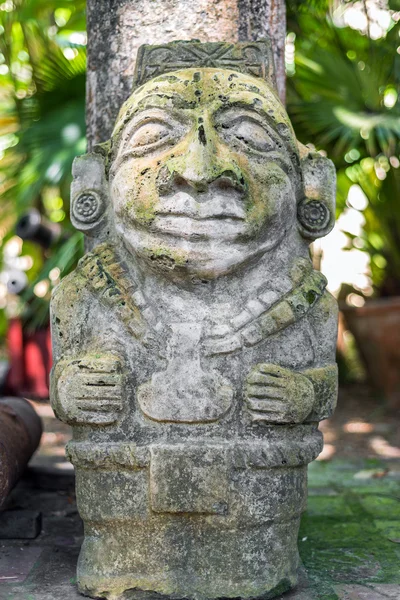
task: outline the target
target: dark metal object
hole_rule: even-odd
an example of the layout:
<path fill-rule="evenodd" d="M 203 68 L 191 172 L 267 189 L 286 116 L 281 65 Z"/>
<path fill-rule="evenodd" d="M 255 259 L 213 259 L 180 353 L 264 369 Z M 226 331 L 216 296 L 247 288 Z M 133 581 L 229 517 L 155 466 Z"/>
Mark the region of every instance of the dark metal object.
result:
<path fill-rule="evenodd" d="M 16 226 L 16 234 L 24 240 L 29 240 L 34 242 L 46 249 L 50 248 L 60 238 L 61 232 L 61 228 L 58 224 L 46 222 L 40 213 L 37 209 L 31 209 L 20 218 Z"/>
<path fill-rule="evenodd" d="M 42 515 L 39 511 L 27 510 L 6 510 L 0 514 L 0 539 L 35 539 L 40 534 L 42 526 Z"/>
<path fill-rule="evenodd" d="M 42 432 L 42 425 L 40 419 L 30 404 L 26 400 L 16 397 L 0 399 L 0 509 L 8 494 L 16 483 L 26 466 L 30 458 L 39 445 Z"/>

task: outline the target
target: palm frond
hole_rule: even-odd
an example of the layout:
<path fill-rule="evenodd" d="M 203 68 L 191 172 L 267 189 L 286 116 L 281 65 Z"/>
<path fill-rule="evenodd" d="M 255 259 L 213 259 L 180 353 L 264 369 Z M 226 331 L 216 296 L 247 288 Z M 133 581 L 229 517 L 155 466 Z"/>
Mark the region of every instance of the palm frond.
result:
<path fill-rule="evenodd" d="M 315 145 L 328 151 L 331 157 L 344 163 L 344 155 L 353 148 L 357 148 L 362 156 L 384 154 L 389 156 L 398 151 L 400 135 L 400 104 L 387 108 L 384 104 L 384 91 L 390 83 L 400 91 L 399 56 L 395 51 L 394 44 L 398 30 L 389 32 L 387 39 L 372 40 L 348 28 L 338 29 L 326 18 L 317 21 L 312 18 L 302 18 L 303 36 L 296 47 L 296 72 L 294 77 L 288 79 L 288 107 L 297 133 L 302 141 L 312 141 Z"/>

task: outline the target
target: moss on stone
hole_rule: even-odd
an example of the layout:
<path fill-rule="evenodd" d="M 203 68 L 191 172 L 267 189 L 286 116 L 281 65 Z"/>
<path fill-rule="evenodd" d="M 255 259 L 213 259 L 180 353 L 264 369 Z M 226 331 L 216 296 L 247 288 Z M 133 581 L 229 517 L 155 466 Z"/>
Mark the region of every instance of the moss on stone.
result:
<path fill-rule="evenodd" d="M 171 270 L 180 267 L 184 266 L 187 262 L 186 253 L 185 255 L 184 251 L 178 250 L 174 251 L 168 248 L 164 247 L 154 247 L 145 251 L 151 261 L 161 268 Z"/>

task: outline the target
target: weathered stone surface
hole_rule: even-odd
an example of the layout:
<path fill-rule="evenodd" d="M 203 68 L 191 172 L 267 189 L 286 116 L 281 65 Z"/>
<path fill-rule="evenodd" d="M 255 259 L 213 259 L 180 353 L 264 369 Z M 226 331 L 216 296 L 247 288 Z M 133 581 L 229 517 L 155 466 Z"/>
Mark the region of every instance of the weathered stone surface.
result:
<path fill-rule="evenodd" d="M 67 452 L 76 469 L 78 507 L 85 524 L 85 539 L 78 563 L 78 586 L 88 596 L 113 598 L 129 589 L 146 590 L 177 598 L 273 598 L 296 585 L 298 558 L 296 542 L 300 516 L 305 506 L 307 466 L 321 451 L 321 437 L 316 424 L 331 414 L 336 401 L 336 303 L 326 290 L 326 279 L 311 267 L 308 244 L 334 226 L 334 169 L 329 160 L 298 145 L 285 109 L 276 95 L 268 43 L 204 44 L 180 42 L 142 50 L 136 75 L 139 86 L 122 107 L 110 141 L 75 162 L 72 203 L 75 226 L 100 241 L 57 288 L 52 299 L 52 327 L 55 364 L 52 375 L 52 404 L 58 417 L 74 426 L 74 435 Z"/>

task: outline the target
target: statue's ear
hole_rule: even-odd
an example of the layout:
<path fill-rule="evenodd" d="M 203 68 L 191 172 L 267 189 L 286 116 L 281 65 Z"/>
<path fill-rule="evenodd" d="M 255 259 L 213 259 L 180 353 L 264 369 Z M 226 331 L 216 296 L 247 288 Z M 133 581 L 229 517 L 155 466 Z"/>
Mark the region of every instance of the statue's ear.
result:
<path fill-rule="evenodd" d="M 82 232 L 90 237 L 101 237 L 101 232 L 107 228 L 109 219 L 109 198 L 108 183 L 105 170 L 105 157 L 98 153 L 89 153 L 78 157 L 74 160 L 72 169 L 73 179 L 71 187 L 71 209 L 70 211 L 71 221 L 75 228 Z"/>
<path fill-rule="evenodd" d="M 314 240 L 328 234 L 333 228 L 335 221 L 336 183 L 336 172 L 332 161 L 318 153 L 300 144 L 299 143 L 301 165 L 303 177 L 304 191 L 304 196 L 298 204 L 297 213 L 298 223 L 300 232 L 303 237 L 309 240 Z"/>

